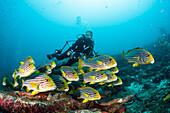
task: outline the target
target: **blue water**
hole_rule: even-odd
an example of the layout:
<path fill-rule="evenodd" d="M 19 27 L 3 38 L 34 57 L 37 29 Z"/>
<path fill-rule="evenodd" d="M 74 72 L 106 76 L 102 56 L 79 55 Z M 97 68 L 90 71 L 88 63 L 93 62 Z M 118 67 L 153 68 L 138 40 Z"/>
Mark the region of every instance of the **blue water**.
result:
<path fill-rule="evenodd" d="M 14 71 L 20 64 L 19 62 L 23 60 L 27 56 L 32 56 L 35 62 L 36 66 L 48 61 L 46 54 L 53 53 L 55 49 L 59 49 L 63 47 L 63 46 L 67 40 L 76 40 L 76 35 L 81 33 L 85 33 L 86 30 L 92 30 L 94 34 L 95 47 L 95 51 L 99 52 L 99 54 L 106 54 L 111 55 L 115 54 L 122 53 L 122 50 L 128 50 L 139 46 L 142 47 L 155 41 L 163 35 L 158 31 L 158 27 L 164 27 L 168 34 L 170 30 L 170 14 L 169 16 L 170 8 L 170 0 L 147 0 L 153 2 L 148 10 L 130 19 L 117 23 L 98 26 L 89 25 L 89 28 L 72 25 L 68 25 L 60 23 L 50 19 L 46 16 L 42 15 L 43 10 L 47 7 L 41 9 L 41 3 L 33 8 L 29 3 L 33 3 L 33 0 L 0 0 L 0 60 L 0 70 L 1 74 L 8 74 Z M 62 2 L 62 0 L 55 0 L 59 4 L 54 7 L 66 7 Z M 55 15 L 55 12 L 49 12 L 58 17 L 65 14 L 64 12 L 59 15 Z M 104 6 L 109 10 L 109 1 L 107 3 L 108 6 Z M 120 15 L 125 15 L 125 17 L 129 15 L 125 13 Z M 114 17 L 108 17 L 112 20 L 114 20 Z M 142 3 L 142 0 L 137 1 Z M 64 20 L 69 20 L 69 17 Z M 122 19 L 122 16 L 117 20 Z M 72 1 L 76 3 L 76 0 Z M 141 6 L 139 9 L 143 8 Z"/>

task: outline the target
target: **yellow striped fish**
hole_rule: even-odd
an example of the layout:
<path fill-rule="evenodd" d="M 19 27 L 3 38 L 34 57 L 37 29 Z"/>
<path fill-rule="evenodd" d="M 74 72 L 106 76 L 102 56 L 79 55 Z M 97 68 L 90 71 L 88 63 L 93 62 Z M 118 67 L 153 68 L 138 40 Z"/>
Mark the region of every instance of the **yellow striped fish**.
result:
<path fill-rule="evenodd" d="M 15 71 L 12 76 L 13 76 L 14 80 L 17 76 L 20 76 L 20 78 L 23 77 L 28 77 L 29 76 L 36 71 L 36 68 L 32 62 L 26 62 L 20 66 L 18 70 L 19 71 L 15 70 Z"/>
<path fill-rule="evenodd" d="M 35 95 L 39 93 L 40 92 L 44 92 L 51 91 L 56 89 L 56 86 L 54 82 L 48 75 L 43 73 L 38 73 L 40 74 L 35 74 L 31 76 L 25 81 L 23 83 L 22 89 L 25 85 L 27 87 L 27 91 L 33 90 L 31 94 L 31 95 Z"/>

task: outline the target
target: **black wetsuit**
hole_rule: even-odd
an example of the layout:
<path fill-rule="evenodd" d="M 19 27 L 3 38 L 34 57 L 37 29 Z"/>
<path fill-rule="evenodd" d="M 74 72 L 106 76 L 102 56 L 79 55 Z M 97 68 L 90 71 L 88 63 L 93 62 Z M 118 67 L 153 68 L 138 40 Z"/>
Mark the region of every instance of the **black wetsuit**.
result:
<path fill-rule="evenodd" d="M 88 38 L 82 37 L 83 38 L 79 38 L 67 51 L 66 50 L 63 54 L 55 56 L 58 60 L 61 60 L 65 58 L 70 57 L 70 54 L 68 54 L 69 52 L 72 53 L 74 52 L 79 53 L 83 53 L 86 57 L 87 58 L 93 57 L 94 56 L 93 51 L 94 45 L 94 41 Z M 70 59 L 66 64 L 63 64 L 69 66 L 78 61 L 78 59 L 75 59 L 74 58 Z"/>

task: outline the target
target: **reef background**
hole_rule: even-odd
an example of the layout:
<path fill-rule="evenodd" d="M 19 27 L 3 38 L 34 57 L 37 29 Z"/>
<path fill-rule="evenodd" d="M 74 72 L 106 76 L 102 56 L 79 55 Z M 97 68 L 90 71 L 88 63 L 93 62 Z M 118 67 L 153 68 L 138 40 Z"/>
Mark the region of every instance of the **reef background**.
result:
<path fill-rule="evenodd" d="M 86 112 L 94 112 L 98 113 L 101 112 L 105 113 L 110 112 L 115 113 L 113 112 L 120 113 L 124 112 L 129 113 L 139 113 L 143 112 L 148 113 L 166 113 L 170 112 L 169 104 L 170 100 L 169 98 L 164 101 L 164 98 L 169 94 L 170 90 L 170 61 L 169 59 L 170 51 L 168 47 L 162 46 L 158 41 L 145 47 L 149 52 L 151 52 L 155 59 L 155 63 L 151 65 L 142 65 L 138 67 L 132 67 L 132 65 L 127 63 L 127 61 L 122 59 L 122 54 L 118 54 L 113 56 L 118 64 L 119 73 L 115 74 L 122 79 L 123 83 L 121 86 L 111 87 L 94 85 L 94 88 L 98 90 L 101 93 L 102 97 L 99 101 L 91 101 L 83 104 L 80 100 L 76 100 L 67 93 L 59 92 L 53 92 L 47 93 L 43 93 L 34 97 L 30 97 L 30 93 L 21 92 L 17 91 L 12 91 L 7 90 L 4 86 L 0 86 L 1 90 L 0 91 L 0 112 L 25 112 L 25 110 L 32 112 L 79 112 L 77 113 Z"/>

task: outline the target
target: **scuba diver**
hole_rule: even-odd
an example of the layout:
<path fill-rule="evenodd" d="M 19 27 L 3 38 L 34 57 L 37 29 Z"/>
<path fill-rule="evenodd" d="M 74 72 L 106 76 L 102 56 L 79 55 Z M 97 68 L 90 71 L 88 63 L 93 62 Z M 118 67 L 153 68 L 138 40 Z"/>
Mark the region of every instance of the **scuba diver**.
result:
<path fill-rule="evenodd" d="M 55 57 L 58 60 L 60 60 L 70 57 L 69 61 L 65 64 L 63 65 L 68 66 L 70 66 L 76 62 L 78 62 L 79 57 L 81 59 L 87 59 L 93 57 L 95 53 L 95 57 L 97 54 L 94 50 L 94 41 L 92 37 L 93 37 L 93 32 L 91 31 L 86 31 L 85 35 L 83 34 L 81 34 L 77 35 L 78 40 L 70 47 L 63 53 L 62 52 L 62 51 L 67 44 L 69 45 L 69 42 L 73 42 L 71 41 L 66 41 L 66 43 L 62 49 L 58 50 L 57 49 L 55 53 L 50 55 L 49 53 L 47 56 L 49 60 L 50 60 Z M 81 37 L 79 37 L 78 36 L 79 36 L 81 35 Z"/>

